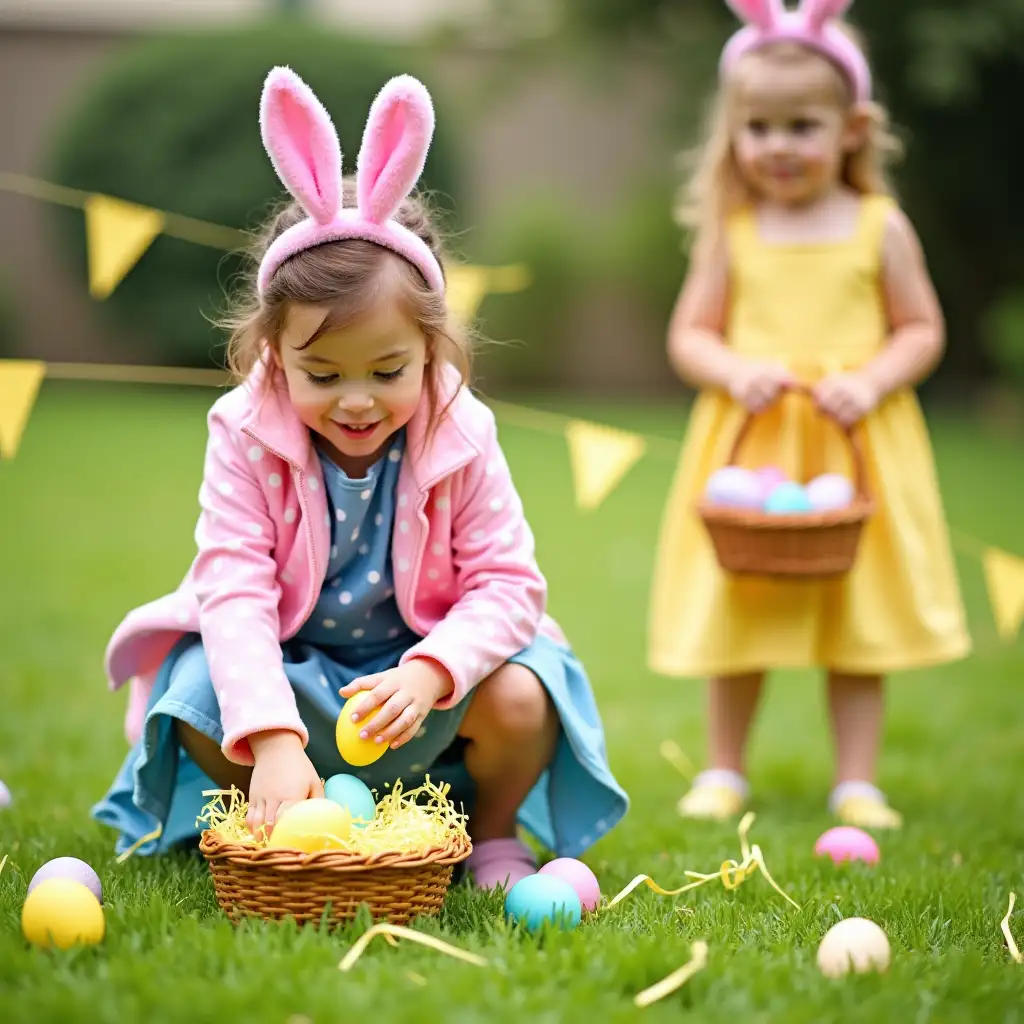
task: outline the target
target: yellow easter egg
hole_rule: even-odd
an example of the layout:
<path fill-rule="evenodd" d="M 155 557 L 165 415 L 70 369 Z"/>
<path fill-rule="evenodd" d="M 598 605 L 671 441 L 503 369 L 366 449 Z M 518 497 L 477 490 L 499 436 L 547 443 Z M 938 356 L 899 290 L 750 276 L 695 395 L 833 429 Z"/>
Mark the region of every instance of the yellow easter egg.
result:
<path fill-rule="evenodd" d="M 365 693 L 358 693 L 347 700 L 340 713 L 336 727 L 336 743 L 340 754 L 350 766 L 366 766 L 378 760 L 388 749 L 388 743 L 376 743 L 372 731 L 367 739 L 362 739 L 359 734 L 376 715 L 380 709 L 375 709 L 370 715 L 359 722 L 353 722 L 351 716 L 356 705 L 365 698 Z"/>
<path fill-rule="evenodd" d="M 334 802 L 321 797 L 302 801 L 291 806 L 280 817 L 275 824 L 268 843 L 268 847 L 313 852 L 343 848 L 343 842 L 351 835 L 352 819 L 350 811 Z"/>
<path fill-rule="evenodd" d="M 83 884 L 64 878 L 52 878 L 40 883 L 28 896 L 23 906 L 21 922 L 24 936 L 33 945 L 43 948 L 69 949 L 77 945 L 95 945 L 103 940 L 105 933 L 105 919 L 102 907 L 92 892 Z"/>

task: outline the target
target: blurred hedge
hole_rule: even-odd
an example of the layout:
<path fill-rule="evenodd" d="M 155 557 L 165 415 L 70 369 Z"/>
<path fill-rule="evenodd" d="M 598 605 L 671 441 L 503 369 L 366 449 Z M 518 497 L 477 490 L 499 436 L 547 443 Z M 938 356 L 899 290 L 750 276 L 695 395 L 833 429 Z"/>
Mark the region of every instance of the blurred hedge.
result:
<path fill-rule="evenodd" d="M 15 305 L 9 284 L 6 280 L 0 278 L 0 358 L 12 358 L 16 353 L 16 331 L 17 327 Z"/>
<path fill-rule="evenodd" d="M 256 28 L 166 36 L 133 45 L 112 61 L 68 112 L 48 162 L 46 177 L 68 186 L 103 193 L 231 227 L 254 229 L 283 192 L 262 146 L 258 124 L 258 105 L 264 77 L 274 64 L 290 65 L 315 91 L 331 113 L 340 136 L 346 172 L 353 172 L 366 114 L 376 92 L 393 74 L 416 73 L 434 93 L 434 85 L 407 49 L 348 38 L 317 27 L 289 22 L 264 24 Z M 240 256 L 161 236 L 101 308 L 147 347 L 138 360 L 198 366 L 221 362 L 219 334 L 207 319 L 223 309 L 225 289 L 239 270 Z M 448 226 L 454 226 L 451 210 L 461 185 L 451 120 L 440 117 L 421 185 L 436 193 Z M 53 208 L 60 245 L 84 290 L 85 236 L 82 214 Z"/>

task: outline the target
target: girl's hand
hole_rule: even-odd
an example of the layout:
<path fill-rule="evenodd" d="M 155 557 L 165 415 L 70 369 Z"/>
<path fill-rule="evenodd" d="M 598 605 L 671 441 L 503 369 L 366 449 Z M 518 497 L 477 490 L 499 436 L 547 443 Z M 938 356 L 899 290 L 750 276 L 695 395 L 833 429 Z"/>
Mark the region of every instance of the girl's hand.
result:
<path fill-rule="evenodd" d="M 865 374 L 851 372 L 834 374 L 822 380 L 814 389 L 814 398 L 819 408 L 825 413 L 830 415 L 845 427 L 851 427 L 877 407 L 881 396 L 878 386 Z"/>
<path fill-rule="evenodd" d="M 436 703 L 453 689 L 453 682 L 448 672 L 438 663 L 426 658 L 414 658 L 407 663 L 392 670 L 358 679 L 339 691 L 342 697 L 348 698 L 361 691 L 368 691 L 368 696 L 357 704 L 353 713 L 353 722 L 366 718 L 376 708 L 381 708 L 360 734 L 363 739 L 373 737 L 380 743 L 389 743 L 392 749 L 396 749 L 415 737 L 424 719 Z"/>
<path fill-rule="evenodd" d="M 728 390 L 731 396 L 752 413 L 758 413 L 771 406 L 786 387 L 794 382 L 794 376 L 784 367 L 776 363 L 748 360 L 744 359 L 731 374 L 728 383 Z"/>
<path fill-rule="evenodd" d="M 252 735 L 249 740 L 255 761 L 249 789 L 249 805 L 246 823 L 253 835 L 258 836 L 260 827 L 265 825 L 269 836 L 276 821 L 289 806 L 308 798 L 324 797 L 323 783 L 305 752 L 299 735 L 289 730 L 276 730 Z"/>

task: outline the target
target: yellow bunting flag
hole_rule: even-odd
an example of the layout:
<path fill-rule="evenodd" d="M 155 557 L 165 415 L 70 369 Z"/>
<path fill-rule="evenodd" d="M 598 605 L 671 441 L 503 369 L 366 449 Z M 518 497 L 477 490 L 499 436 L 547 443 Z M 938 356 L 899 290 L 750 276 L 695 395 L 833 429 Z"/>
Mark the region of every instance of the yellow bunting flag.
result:
<path fill-rule="evenodd" d="M 598 507 L 645 452 L 646 442 L 642 436 L 614 428 L 574 419 L 565 426 L 565 434 L 569 447 L 577 503 L 582 508 L 590 510 Z"/>
<path fill-rule="evenodd" d="M 16 455 L 25 426 L 35 401 L 38 390 L 46 371 L 45 363 L 37 361 L 0 360 L 0 457 L 13 459 Z"/>
<path fill-rule="evenodd" d="M 460 265 L 452 268 L 449 272 L 447 295 L 449 304 L 456 316 L 466 323 L 474 319 L 484 297 L 490 293 L 510 293 L 520 291 L 527 287 L 530 279 L 527 269 L 521 265 L 491 267 L 476 265 Z"/>
<path fill-rule="evenodd" d="M 90 292 L 95 299 L 106 299 L 146 251 L 165 226 L 165 215 L 159 211 L 105 195 L 95 194 L 89 196 L 84 203 L 86 222 Z"/>
<path fill-rule="evenodd" d="M 999 633 L 1003 640 L 1011 641 L 1016 637 L 1024 619 L 1024 559 L 995 548 L 987 548 L 983 555 L 983 565 L 991 604 Z"/>

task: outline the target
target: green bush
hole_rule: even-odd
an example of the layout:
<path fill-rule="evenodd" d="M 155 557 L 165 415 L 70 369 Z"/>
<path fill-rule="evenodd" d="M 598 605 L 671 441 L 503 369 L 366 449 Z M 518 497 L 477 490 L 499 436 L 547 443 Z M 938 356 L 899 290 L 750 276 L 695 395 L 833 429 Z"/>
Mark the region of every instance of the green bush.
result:
<path fill-rule="evenodd" d="M 1003 297 L 992 306 L 983 320 L 982 329 L 985 347 L 997 371 L 996 376 L 1002 382 L 1018 388 L 1024 387 L 1024 291 L 1015 290 Z"/>
<path fill-rule="evenodd" d="M 135 44 L 108 66 L 68 113 L 48 163 L 47 176 L 63 185 L 110 195 L 222 225 L 252 230 L 284 192 L 261 145 L 257 112 L 263 81 L 272 65 L 288 65 L 307 81 L 332 115 L 340 136 L 346 173 L 353 171 L 367 111 L 375 94 L 389 77 L 406 71 L 424 79 L 442 113 L 444 104 L 407 50 L 339 36 L 319 27 L 290 22 L 247 29 L 169 36 Z M 147 345 L 139 360 L 185 365 L 220 363 L 220 336 L 208 320 L 224 307 L 224 291 L 240 268 L 240 256 L 161 235 L 102 308 Z M 449 212 L 460 187 L 450 119 L 440 115 L 422 183 Z M 62 248 L 80 275 L 85 265 L 85 238 L 82 214 L 54 208 Z"/>
<path fill-rule="evenodd" d="M 11 289 L 6 281 L 0 279 L 0 358 L 10 358 L 16 355 L 17 350 L 16 327 L 16 314 Z"/>
<path fill-rule="evenodd" d="M 500 222 L 490 225 L 479 261 L 493 265 L 524 264 L 531 278 L 525 291 L 507 294 L 495 293 L 484 298 L 479 314 L 478 328 L 487 341 L 481 349 L 477 373 L 485 389 L 490 381 L 524 387 L 540 385 L 553 386 L 566 382 L 565 348 L 575 302 L 585 293 L 588 281 L 592 276 L 592 232 L 585 218 L 572 216 L 570 204 L 557 195 L 531 195 L 504 209 Z"/>

